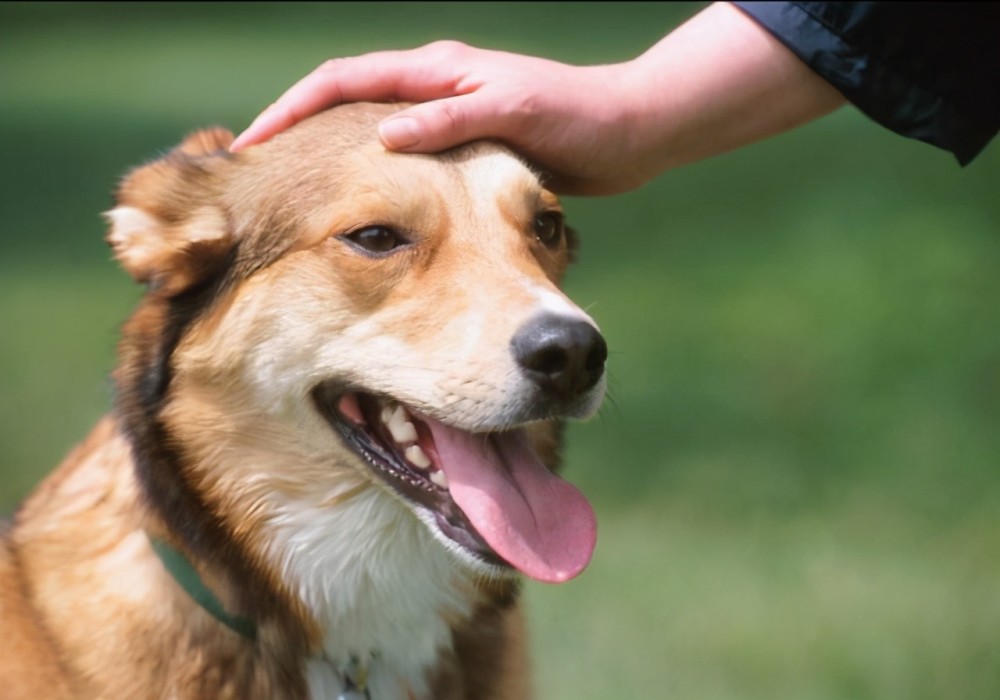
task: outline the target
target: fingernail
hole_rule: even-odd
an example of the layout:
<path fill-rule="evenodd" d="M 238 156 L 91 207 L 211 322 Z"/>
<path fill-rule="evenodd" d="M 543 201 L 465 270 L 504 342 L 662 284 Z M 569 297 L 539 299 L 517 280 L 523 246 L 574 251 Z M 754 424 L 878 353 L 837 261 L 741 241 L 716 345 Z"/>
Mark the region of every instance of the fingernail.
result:
<path fill-rule="evenodd" d="M 239 151 L 243 146 L 244 142 L 247 140 L 246 135 L 247 131 L 244 131 L 236 137 L 229 147 L 230 152 L 235 153 Z"/>
<path fill-rule="evenodd" d="M 397 117 L 381 122 L 378 127 L 378 133 L 383 143 L 388 147 L 397 150 L 413 147 L 419 144 L 420 140 L 419 127 L 417 120 L 411 117 Z"/>
<path fill-rule="evenodd" d="M 246 146 L 248 142 L 253 143 L 252 138 L 255 132 L 255 127 L 259 118 L 257 119 L 238 135 L 230 146 L 229 150 L 234 153 L 237 152 Z"/>
<path fill-rule="evenodd" d="M 230 152 L 236 152 L 244 147 L 248 142 L 253 143 L 257 142 L 256 135 L 261 130 L 261 126 L 269 120 L 274 107 L 274 102 L 264 110 L 239 134 L 230 147 Z"/>

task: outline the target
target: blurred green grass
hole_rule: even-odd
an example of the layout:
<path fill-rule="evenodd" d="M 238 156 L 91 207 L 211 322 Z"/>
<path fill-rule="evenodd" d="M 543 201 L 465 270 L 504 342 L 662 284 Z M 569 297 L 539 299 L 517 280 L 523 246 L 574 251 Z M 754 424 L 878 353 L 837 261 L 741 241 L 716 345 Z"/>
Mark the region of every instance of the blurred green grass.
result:
<path fill-rule="evenodd" d="M 792 134 L 665 175 L 639 192 L 608 199 L 567 201 L 569 217 L 584 239 L 581 260 L 569 278 L 570 291 L 601 323 L 611 346 L 611 398 L 596 421 L 571 428 L 567 472 L 593 499 L 601 524 L 598 552 L 588 573 L 568 585 L 527 587 L 541 699 L 668 698 L 763 700 L 990 698 L 1000 697 L 1000 372 L 1000 151 L 995 144 L 963 171 L 945 154 L 887 133 L 848 109 Z M 621 60 L 643 49 L 700 5 L 639 3 L 465 3 L 33 4 L 0 4 L 0 510 L 10 510 L 109 406 L 115 336 L 138 292 L 108 259 L 100 217 L 120 174 L 167 149 L 193 128 L 218 123 L 238 130 L 281 91 L 325 58 L 446 38 L 582 63 Z"/>

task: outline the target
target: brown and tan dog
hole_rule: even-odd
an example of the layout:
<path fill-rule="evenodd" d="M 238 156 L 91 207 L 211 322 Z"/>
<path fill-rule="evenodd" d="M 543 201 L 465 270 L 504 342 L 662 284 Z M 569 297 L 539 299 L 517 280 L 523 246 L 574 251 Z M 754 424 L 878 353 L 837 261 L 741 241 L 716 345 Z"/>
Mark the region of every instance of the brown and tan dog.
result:
<path fill-rule="evenodd" d="M 591 416 L 603 396 L 606 348 L 592 321 L 556 288 L 572 251 L 558 202 L 520 160 L 498 145 L 478 142 L 435 157 L 387 153 L 376 143 L 374 125 L 394 107 L 352 104 L 315 117 L 267 143 L 232 156 L 228 131 L 198 132 L 164 158 L 130 173 L 120 188 L 108 238 L 120 263 L 148 290 L 124 329 L 116 375 L 116 408 L 21 507 L 0 541 L 0 695 L 5 698 L 60 700 L 64 698 L 367 698 L 371 700 L 528 698 L 527 662 L 517 604 L 517 572 L 548 582 L 566 581 L 587 566 L 596 539 L 593 511 L 576 489 L 552 474 L 561 418 Z"/>

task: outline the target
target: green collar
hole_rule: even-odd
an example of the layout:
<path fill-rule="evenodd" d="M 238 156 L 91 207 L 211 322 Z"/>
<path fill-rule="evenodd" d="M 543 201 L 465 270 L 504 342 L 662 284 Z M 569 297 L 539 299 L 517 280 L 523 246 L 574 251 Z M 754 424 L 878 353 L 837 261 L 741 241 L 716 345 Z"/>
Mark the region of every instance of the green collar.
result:
<path fill-rule="evenodd" d="M 240 635 L 250 640 L 256 640 L 257 630 L 255 621 L 250 618 L 232 614 L 226 611 L 220 600 L 210 591 L 186 556 L 167 542 L 152 535 L 148 535 L 152 547 L 166 569 L 191 598 L 216 619 Z"/>

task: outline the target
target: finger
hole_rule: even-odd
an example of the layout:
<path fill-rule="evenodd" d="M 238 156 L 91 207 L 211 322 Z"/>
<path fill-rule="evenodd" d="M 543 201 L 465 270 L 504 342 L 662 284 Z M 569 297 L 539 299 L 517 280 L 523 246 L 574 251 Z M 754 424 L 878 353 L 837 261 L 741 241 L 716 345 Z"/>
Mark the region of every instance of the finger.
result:
<path fill-rule="evenodd" d="M 543 149 L 531 146 L 529 131 L 524 123 L 529 119 L 509 107 L 515 100 L 506 97 L 502 91 L 491 91 L 487 86 L 474 93 L 420 104 L 406 109 L 382 121 L 378 128 L 380 138 L 385 146 L 391 150 L 414 153 L 433 153 L 479 139 L 490 138 L 502 141 L 519 153 L 542 175 L 545 187 L 557 194 L 583 196 L 599 196 L 615 194 L 637 187 L 641 181 L 630 184 L 614 180 L 565 174 L 559 167 L 564 165 Z"/>
<path fill-rule="evenodd" d="M 367 99 L 378 100 L 377 95 L 391 89 L 391 85 L 387 85 L 379 79 L 383 72 L 372 66 L 380 61 L 377 55 L 368 55 L 349 59 L 337 59 L 325 62 L 285 91 L 278 100 L 265 109 L 233 143 L 230 148 L 234 152 L 250 145 L 264 141 L 313 114 L 345 101 L 343 83 L 351 80 L 351 65 L 357 65 L 358 75 L 367 75 L 369 90 L 373 96 Z"/>
<path fill-rule="evenodd" d="M 499 107 L 487 88 L 476 92 L 423 103 L 406 109 L 382 121 L 378 128 L 380 138 L 385 146 L 391 150 L 426 153 L 437 152 L 470 141 L 483 138 L 496 138 L 510 141 L 507 135 L 516 132 L 517 118 Z"/>
<path fill-rule="evenodd" d="M 277 103 L 273 103 L 256 117 L 252 123 L 231 142 L 229 150 L 234 153 L 247 147 L 267 140 L 276 134 L 300 121 L 303 117 L 298 117 L 286 107 L 279 107 Z"/>
<path fill-rule="evenodd" d="M 356 57 L 329 60 L 321 65 L 290 88 L 273 104 L 258 116 L 254 121 L 234 142 L 231 149 L 235 151 L 265 140 L 314 114 L 341 103 L 361 101 L 425 100 L 452 94 L 457 80 L 455 71 L 445 63 L 427 60 L 428 51 L 424 48 L 411 51 L 378 52 Z"/>

